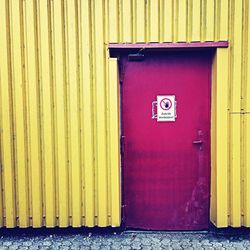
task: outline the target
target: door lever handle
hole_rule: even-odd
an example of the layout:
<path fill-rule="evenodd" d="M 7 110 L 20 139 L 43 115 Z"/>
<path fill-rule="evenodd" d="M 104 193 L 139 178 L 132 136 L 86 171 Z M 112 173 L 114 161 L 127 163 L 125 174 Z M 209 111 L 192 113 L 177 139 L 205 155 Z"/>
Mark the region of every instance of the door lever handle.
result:
<path fill-rule="evenodd" d="M 202 144 L 204 142 L 201 140 L 195 140 L 194 139 L 193 144 Z"/>

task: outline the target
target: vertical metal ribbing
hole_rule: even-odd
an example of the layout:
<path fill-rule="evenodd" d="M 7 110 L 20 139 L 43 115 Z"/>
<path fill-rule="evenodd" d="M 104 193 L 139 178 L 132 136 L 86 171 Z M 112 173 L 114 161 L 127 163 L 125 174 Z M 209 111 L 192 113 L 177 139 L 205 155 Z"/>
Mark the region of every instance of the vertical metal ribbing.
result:
<path fill-rule="evenodd" d="M 230 148 L 229 179 L 219 176 L 225 169 L 219 169 L 218 182 L 227 185 L 226 189 L 217 189 L 217 199 L 227 192 L 230 219 L 229 226 L 250 225 L 249 178 L 249 123 L 250 102 L 248 70 L 249 66 L 249 3 L 245 0 L 208 0 L 204 1 L 198 0 L 109 0 L 105 1 L 55 0 L 8 1 L 0 0 L 0 89 L 1 163 L 2 173 L 0 186 L 4 190 L 0 199 L 0 225 L 16 226 L 18 216 L 18 222 L 21 227 L 31 226 L 36 227 L 57 225 L 56 219 L 58 216 L 58 225 L 64 227 L 71 225 L 104 226 L 118 223 L 119 206 L 113 204 L 114 191 L 113 186 L 118 181 L 111 175 L 118 158 L 113 158 L 111 144 L 114 139 L 111 128 L 118 124 L 111 121 L 112 112 L 111 105 L 116 97 L 110 88 L 115 80 L 115 61 L 109 61 L 106 47 L 109 42 L 180 42 L 223 41 L 229 40 L 230 48 L 218 54 L 222 59 L 216 67 L 222 67 L 222 62 L 229 62 L 228 106 L 230 110 L 230 121 L 220 120 L 218 126 L 230 125 L 230 132 L 227 141 Z M 225 226 L 224 205 L 217 200 L 217 226 Z M 218 162 L 225 164 L 225 152 L 217 147 Z M 217 110 L 226 119 L 225 110 L 220 106 Z M 222 80 L 223 74 L 217 76 Z"/>
<path fill-rule="evenodd" d="M 10 22 L 9 17 L 10 19 L 9 3 L 6 1 L 0 1 L 0 21 L 1 25 L 0 40 L 0 75 L 1 80 L 0 91 L 2 108 L 1 113 L 1 128 L 2 134 L 1 143 L 2 141 L 1 150 L 2 148 L 1 157 L 2 161 L 1 165 L 2 169 L 2 177 L 3 182 L 2 186 L 4 194 L 3 195 L 3 205 L 5 221 L 4 224 L 8 227 L 14 227 L 16 224 L 16 206 L 15 202 L 14 163 L 15 163 L 13 145 L 13 108 L 12 91 L 13 77 L 11 67 Z"/>
<path fill-rule="evenodd" d="M 17 211 L 18 223 L 20 227 L 26 227 L 29 225 L 28 214 L 28 184 L 27 167 L 26 150 L 25 127 L 25 101 L 24 97 L 25 93 L 25 84 L 23 74 L 24 73 L 22 64 L 23 62 L 22 58 L 23 54 L 21 48 L 20 49 L 22 35 L 21 34 L 22 10 L 22 6 L 20 1 L 13 1 L 9 2 L 10 6 L 10 28 L 11 42 L 12 66 L 12 77 L 13 87 L 15 90 L 13 93 L 13 107 L 15 131 L 15 137 L 14 144 L 15 148 L 16 184 L 16 191 Z"/>

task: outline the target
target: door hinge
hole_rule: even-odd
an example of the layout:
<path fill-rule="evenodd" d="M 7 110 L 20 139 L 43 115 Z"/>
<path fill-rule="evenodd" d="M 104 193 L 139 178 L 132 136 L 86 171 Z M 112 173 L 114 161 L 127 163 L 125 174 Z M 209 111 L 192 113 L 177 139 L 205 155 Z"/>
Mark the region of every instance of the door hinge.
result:
<path fill-rule="evenodd" d="M 125 224 L 126 220 L 126 209 L 127 205 L 122 205 L 121 210 L 121 214 L 122 224 Z"/>
<path fill-rule="evenodd" d="M 120 147 L 121 153 L 123 156 L 125 149 L 125 136 L 121 136 L 120 139 Z"/>
<path fill-rule="evenodd" d="M 122 60 L 119 64 L 119 77 L 120 75 L 119 80 L 120 84 L 124 83 L 123 82 L 124 76 L 125 66 L 123 61 Z"/>

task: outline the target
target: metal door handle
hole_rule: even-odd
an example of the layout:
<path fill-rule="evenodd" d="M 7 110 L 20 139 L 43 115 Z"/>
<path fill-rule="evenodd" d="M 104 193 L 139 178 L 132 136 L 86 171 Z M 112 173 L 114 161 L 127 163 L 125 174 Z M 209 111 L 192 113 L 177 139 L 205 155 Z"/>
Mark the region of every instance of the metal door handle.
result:
<path fill-rule="evenodd" d="M 193 144 L 202 144 L 204 142 L 201 140 L 195 140 L 194 139 Z"/>

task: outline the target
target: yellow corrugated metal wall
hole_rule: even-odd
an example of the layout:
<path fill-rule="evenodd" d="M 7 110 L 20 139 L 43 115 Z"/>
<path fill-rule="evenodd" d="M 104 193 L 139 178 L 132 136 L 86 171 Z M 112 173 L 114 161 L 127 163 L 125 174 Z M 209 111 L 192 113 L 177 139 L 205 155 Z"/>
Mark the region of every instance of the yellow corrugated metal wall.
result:
<path fill-rule="evenodd" d="M 120 42 L 134 43 L 139 42 L 184 42 L 229 41 L 229 48 L 218 48 L 213 64 L 212 117 L 212 174 L 211 197 L 211 221 L 219 227 L 232 226 L 250 226 L 250 61 L 250 0 L 0 0 L 0 149 L 1 153 L 0 204 L 0 225 L 10 227 L 73 226 L 118 226 L 120 222 L 120 196 L 119 129 L 119 98 L 117 60 L 109 58 L 108 44 Z"/>

